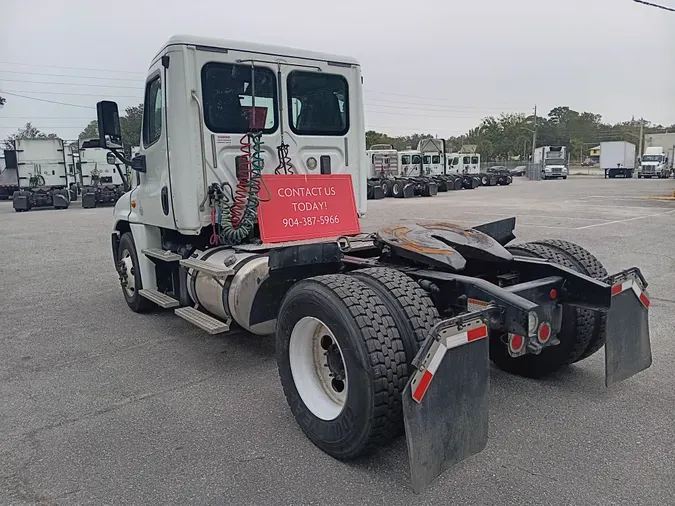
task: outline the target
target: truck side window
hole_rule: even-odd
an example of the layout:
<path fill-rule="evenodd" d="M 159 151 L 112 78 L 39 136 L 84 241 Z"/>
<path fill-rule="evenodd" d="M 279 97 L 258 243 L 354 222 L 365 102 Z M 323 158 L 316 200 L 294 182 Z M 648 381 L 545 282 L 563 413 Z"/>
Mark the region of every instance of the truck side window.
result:
<path fill-rule="evenodd" d="M 479 157 L 475 156 L 472 156 L 471 159 L 471 163 L 474 164 L 478 164 L 479 162 Z"/>
<path fill-rule="evenodd" d="M 413 155 L 412 159 L 412 163 L 415 164 L 420 164 L 421 162 L 421 156 L 419 155 Z"/>
<path fill-rule="evenodd" d="M 216 62 L 209 62 L 204 65 L 201 72 L 204 118 L 205 124 L 212 133 L 246 133 L 252 130 L 261 130 L 267 134 L 275 132 L 278 122 L 277 87 L 275 74 L 271 69 L 257 65 L 253 71 L 255 86 L 251 87 L 252 75 L 251 66 Z"/>
<path fill-rule="evenodd" d="M 423 158 L 424 164 L 430 164 L 431 162 L 431 156 L 427 155 L 426 154 Z"/>
<path fill-rule="evenodd" d="M 287 82 L 288 106 L 290 118 L 290 127 L 293 132 L 299 135 L 343 136 L 349 131 L 349 92 L 346 79 L 340 75 L 301 71 L 293 71 L 288 75 Z"/>
<path fill-rule="evenodd" d="M 402 155 L 401 159 L 401 163 L 404 164 L 410 164 L 410 155 Z"/>
<path fill-rule="evenodd" d="M 162 125 L 162 105 L 161 78 L 158 76 L 147 83 L 144 104 L 143 127 L 143 142 L 145 147 L 148 147 L 156 142 L 161 135 Z"/>
<path fill-rule="evenodd" d="M 458 157 L 454 157 L 452 163 L 453 166 L 458 165 L 459 161 L 459 158 Z"/>
<path fill-rule="evenodd" d="M 440 156 L 438 155 L 434 155 L 432 158 L 432 163 L 435 164 L 439 164 L 440 162 Z"/>
<path fill-rule="evenodd" d="M 463 158 L 463 164 L 466 165 L 471 164 L 470 157 L 466 156 L 464 157 Z"/>

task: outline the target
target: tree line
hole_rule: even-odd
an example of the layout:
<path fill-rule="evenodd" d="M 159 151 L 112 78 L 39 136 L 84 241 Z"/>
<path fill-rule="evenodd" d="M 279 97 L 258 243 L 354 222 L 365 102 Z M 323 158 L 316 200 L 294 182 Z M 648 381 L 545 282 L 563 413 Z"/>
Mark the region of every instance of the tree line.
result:
<path fill-rule="evenodd" d="M 566 105 L 552 108 L 545 117 L 522 114 L 503 114 L 484 118 L 478 126 L 469 130 L 465 135 L 446 137 L 448 149 L 457 151 L 464 145 L 477 145 L 477 150 L 485 161 L 505 161 L 511 159 L 527 159 L 532 150 L 532 137 L 536 128 L 536 145 L 563 145 L 568 147 L 574 160 L 584 160 L 591 148 L 603 141 L 623 140 L 638 144 L 641 121 L 633 119 L 613 124 L 604 122 L 601 115 L 588 112 L 577 112 Z M 391 144 L 398 150 L 415 149 L 421 139 L 432 138 L 432 134 L 418 133 L 402 136 L 393 136 L 369 129 L 366 133 L 366 145 L 381 144 Z M 123 139 L 132 145 L 140 143 L 143 104 L 125 108 L 125 114 L 119 118 Z M 54 138 L 56 134 L 45 134 L 28 122 L 24 127 L 5 139 L 6 143 L 18 138 Z M 675 131 L 675 125 L 665 126 L 642 120 L 645 133 L 656 133 L 664 131 Z M 79 138 L 89 138 L 98 137 L 97 120 L 92 120 L 80 133 Z"/>
<path fill-rule="evenodd" d="M 604 141 L 628 141 L 639 145 L 641 121 L 633 119 L 613 124 L 604 122 L 601 115 L 588 112 L 578 112 L 567 106 L 560 106 L 552 109 L 545 117 L 522 114 L 504 114 L 484 118 L 478 126 L 469 130 L 465 135 L 445 137 L 447 149 L 457 151 L 464 145 L 474 145 L 485 161 L 505 161 L 511 159 L 527 159 L 532 150 L 533 134 L 536 128 L 536 146 L 549 145 L 558 145 L 567 146 L 574 160 L 583 160 L 588 154 L 591 148 Z M 366 132 L 366 143 L 368 147 L 374 144 L 390 144 L 399 150 L 416 148 L 420 139 L 436 137 L 431 134 L 417 134 L 402 136 L 390 136 L 384 133 L 371 130 Z M 657 133 L 665 131 L 675 131 L 675 125 L 665 126 L 642 120 L 645 133 Z"/>

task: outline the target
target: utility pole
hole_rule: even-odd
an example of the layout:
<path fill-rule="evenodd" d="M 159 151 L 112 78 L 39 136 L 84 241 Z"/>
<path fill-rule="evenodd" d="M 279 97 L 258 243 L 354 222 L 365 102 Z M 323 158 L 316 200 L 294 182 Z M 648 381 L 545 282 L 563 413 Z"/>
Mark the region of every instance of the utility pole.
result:
<path fill-rule="evenodd" d="M 535 104 L 534 111 L 534 126 L 533 130 L 532 149 L 532 157 L 531 162 L 534 163 L 534 158 L 536 146 L 537 128 L 537 107 Z"/>
<path fill-rule="evenodd" d="M 639 144 L 638 157 L 642 158 L 643 150 L 644 128 L 644 122 L 642 117 L 640 120 L 640 131 Z"/>

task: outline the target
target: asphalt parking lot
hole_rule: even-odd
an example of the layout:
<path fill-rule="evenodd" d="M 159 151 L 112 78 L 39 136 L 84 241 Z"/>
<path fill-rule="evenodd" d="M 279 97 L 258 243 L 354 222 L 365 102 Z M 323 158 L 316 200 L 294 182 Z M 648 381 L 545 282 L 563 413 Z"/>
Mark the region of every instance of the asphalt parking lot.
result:
<path fill-rule="evenodd" d="M 273 340 L 237 332 L 213 337 L 169 313 L 133 314 L 121 296 L 110 253 L 111 208 L 84 210 L 77 204 L 65 211 L 45 210 L 15 213 L 10 202 L 0 202 L 0 282 L 3 288 L 0 317 L 0 504 L 364 504 L 520 504 L 672 504 L 675 496 L 675 284 L 675 201 L 653 200 L 646 196 L 673 194 L 674 180 L 608 180 L 581 176 L 562 181 L 530 182 L 519 180 L 509 187 L 491 187 L 439 194 L 436 198 L 370 201 L 364 231 L 397 221 L 445 220 L 470 225 L 516 215 L 518 241 L 557 237 L 576 242 L 593 252 L 611 272 L 637 264 L 650 282 L 653 367 L 608 391 L 604 386 L 604 364 L 602 352 L 543 381 L 525 380 L 493 369 L 491 377 L 490 439 L 486 450 L 446 472 L 423 495 L 415 496 L 409 487 L 407 456 L 403 439 L 358 462 L 336 462 L 313 446 L 299 430 L 287 406 L 277 377 Z"/>

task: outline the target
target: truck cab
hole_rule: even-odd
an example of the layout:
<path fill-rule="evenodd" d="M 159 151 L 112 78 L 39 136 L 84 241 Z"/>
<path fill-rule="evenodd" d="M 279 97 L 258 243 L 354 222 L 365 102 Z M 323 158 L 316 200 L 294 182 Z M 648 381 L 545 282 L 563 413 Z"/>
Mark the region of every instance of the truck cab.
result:
<path fill-rule="evenodd" d="M 400 176 L 417 176 L 422 175 L 422 156 L 420 152 L 416 150 L 407 150 L 403 151 L 399 151 L 398 153 Z"/>
<path fill-rule="evenodd" d="M 650 178 L 654 177 L 663 178 L 668 178 L 670 175 L 670 170 L 668 164 L 668 157 L 663 147 L 647 147 L 644 154 L 641 159 L 638 169 L 638 178 Z"/>

